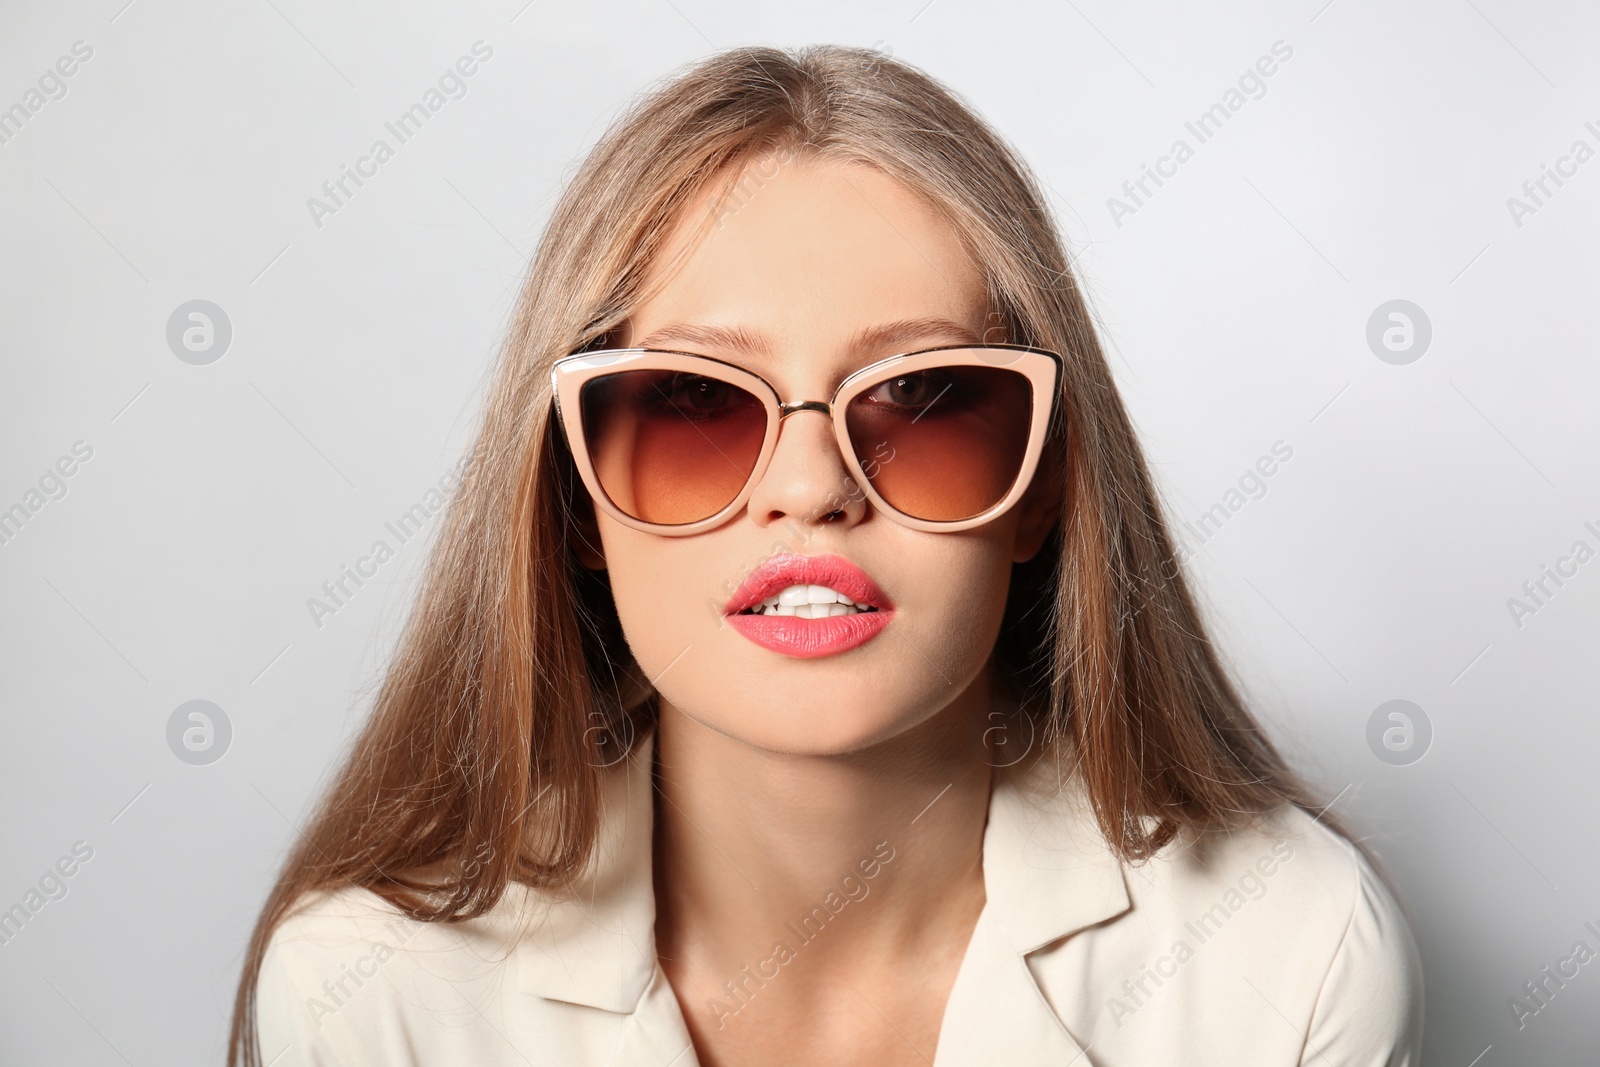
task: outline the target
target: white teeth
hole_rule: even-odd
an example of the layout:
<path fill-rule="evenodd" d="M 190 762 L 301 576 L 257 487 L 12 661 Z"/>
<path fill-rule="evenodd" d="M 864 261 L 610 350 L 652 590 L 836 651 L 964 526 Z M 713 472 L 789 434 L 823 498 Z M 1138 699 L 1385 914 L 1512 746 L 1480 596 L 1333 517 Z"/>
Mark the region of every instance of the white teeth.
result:
<path fill-rule="evenodd" d="M 866 604 L 855 602 L 846 595 L 824 585 L 794 584 L 754 605 L 749 611 L 754 614 L 790 616 L 802 618 L 824 618 L 875 610 Z"/>

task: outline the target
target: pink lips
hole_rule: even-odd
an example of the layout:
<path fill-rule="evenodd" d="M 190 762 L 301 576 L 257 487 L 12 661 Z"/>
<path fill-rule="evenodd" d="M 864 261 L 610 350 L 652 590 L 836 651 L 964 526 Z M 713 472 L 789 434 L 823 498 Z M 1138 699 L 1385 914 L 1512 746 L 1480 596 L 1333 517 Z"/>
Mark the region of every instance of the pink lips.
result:
<path fill-rule="evenodd" d="M 880 633 L 894 615 L 893 604 L 870 577 L 848 560 L 836 555 L 805 556 L 785 553 L 770 557 L 751 572 L 725 606 L 726 619 L 740 633 L 762 647 L 797 658 L 811 658 L 837 654 L 864 644 Z M 857 602 L 875 607 L 875 611 L 817 619 L 740 613 L 793 584 L 826 585 Z"/>

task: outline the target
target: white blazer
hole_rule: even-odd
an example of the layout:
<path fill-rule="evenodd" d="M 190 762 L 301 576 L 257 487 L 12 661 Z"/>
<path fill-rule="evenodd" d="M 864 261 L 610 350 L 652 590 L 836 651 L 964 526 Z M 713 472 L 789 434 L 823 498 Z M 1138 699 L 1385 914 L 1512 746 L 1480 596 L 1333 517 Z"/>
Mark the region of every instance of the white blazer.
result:
<path fill-rule="evenodd" d="M 1300 810 L 1275 815 L 1270 833 L 1241 832 L 1187 847 L 1172 845 L 1143 866 L 1123 866 L 1110 854 L 1080 788 L 1034 793 L 1051 768 L 1046 760 L 1031 771 L 997 770 L 982 846 L 987 897 L 949 996 L 933 1065 L 1233 1067 L 1416 1067 L 1420 1062 L 1422 1003 L 1418 952 L 1394 899 L 1355 849 Z M 514 886 L 488 915 L 460 924 L 421 923 L 402 917 L 369 891 L 348 889 L 310 896 L 271 938 L 260 978 L 257 1008 L 263 1061 L 275 1067 L 632 1065 L 698 1067 L 678 1002 L 654 954 L 652 732 L 608 775 L 598 851 L 576 891 L 563 900 Z"/>

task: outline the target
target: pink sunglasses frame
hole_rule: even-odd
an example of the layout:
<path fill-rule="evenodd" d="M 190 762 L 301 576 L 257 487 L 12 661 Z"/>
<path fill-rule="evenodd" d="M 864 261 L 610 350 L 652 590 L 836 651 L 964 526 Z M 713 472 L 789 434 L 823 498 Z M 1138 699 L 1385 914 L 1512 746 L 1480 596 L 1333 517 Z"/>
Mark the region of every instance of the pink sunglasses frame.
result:
<path fill-rule="evenodd" d="M 556 360 L 550 378 L 557 416 L 582 481 L 596 504 L 619 523 L 640 531 L 667 536 L 688 536 L 718 527 L 740 512 L 763 476 L 776 449 L 782 419 L 802 411 L 816 411 L 830 417 L 839 450 L 851 478 L 875 508 L 897 522 L 914 529 L 931 532 L 955 532 L 974 528 L 997 518 L 1017 503 L 1033 480 L 1058 400 L 1063 364 L 1057 353 L 1021 345 L 990 344 L 940 346 L 887 357 L 857 370 L 841 382 L 830 401 L 782 401 L 774 387 L 761 376 L 723 360 L 687 352 L 639 348 L 607 349 L 575 353 Z M 593 468 L 579 415 L 581 390 L 590 380 L 623 370 L 658 370 L 682 371 L 712 377 L 747 391 L 764 405 L 769 416 L 761 451 L 745 484 L 734 499 L 714 515 L 692 523 L 669 525 L 650 523 L 625 514 L 605 493 Z M 846 417 L 848 405 L 857 395 L 898 375 L 949 366 L 1004 367 L 1025 375 L 1030 384 L 1033 398 L 1028 441 L 1017 477 L 1003 499 L 977 516 L 946 522 L 924 520 L 907 514 L 889 504 L 872 486 L 849 438 Z"/>

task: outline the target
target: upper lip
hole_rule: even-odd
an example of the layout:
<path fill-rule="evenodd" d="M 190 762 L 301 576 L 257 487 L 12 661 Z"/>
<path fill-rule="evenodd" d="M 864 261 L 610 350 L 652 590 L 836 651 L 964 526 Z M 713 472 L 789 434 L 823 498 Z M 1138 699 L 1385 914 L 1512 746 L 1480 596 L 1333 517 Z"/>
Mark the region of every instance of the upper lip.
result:
<path fill-rule="evenodd" d="M 885 610 L 894 605 L 867 573 L 844 557 L 828 554 L 809 556 L 780 552 L 755 567 L 724 606 L 726 614 L 735 614 L 752 607 L 792 585 L 799 584 L 828 586 L 857 602 Z"/>

